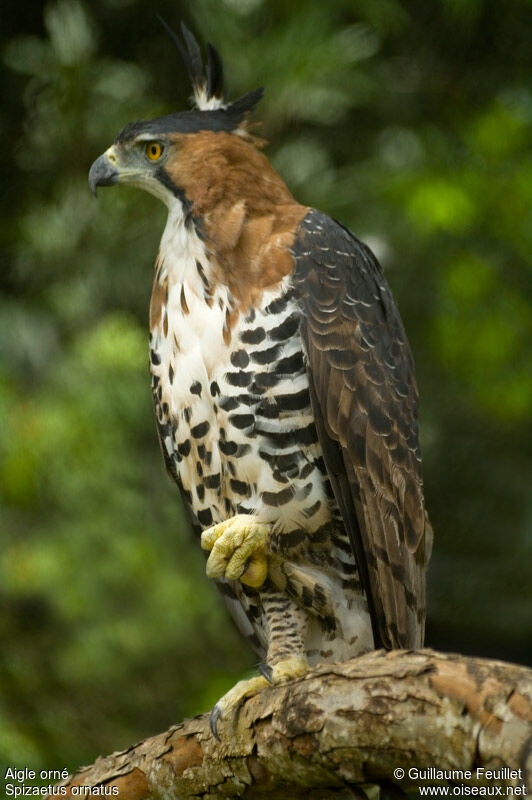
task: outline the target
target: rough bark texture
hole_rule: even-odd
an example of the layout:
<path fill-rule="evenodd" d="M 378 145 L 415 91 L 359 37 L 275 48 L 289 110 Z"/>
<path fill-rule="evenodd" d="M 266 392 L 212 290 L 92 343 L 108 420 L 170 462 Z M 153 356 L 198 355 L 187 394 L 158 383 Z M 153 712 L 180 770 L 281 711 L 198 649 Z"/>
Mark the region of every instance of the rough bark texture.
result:
<path fill-rule="evenodd" d="M 424 651 L 378 651 L 345 663 L 315 668 L 304 678 L 266 690 L 245 702 L 234 719 L 219 725 L 221 744 L 210 733 L 207 714 L 188 720 L 159 735 L 95 762 L 66 781 L 67 797 L 92 795 L 75 787 L 100 787 L 99 794 L 135 800 L 154 798 L 276 798 L 313 798 L 356 796 L 357 787 L 375 783 L 408 791 L 420 786 L 435 785 L 456 785 L 502 787 L 503 796 L 527 792 L 506 787 L 532 786 L 532 670 L 502 662 Z M 409 769 L 472 770 L 471 779 L 455 776 L 454 781 L 409 777 Z M 476 772 L 478 768 L 500 770 L 495 777 Z M 399 767 L 405 771 L 405 779 L 394 777 Z M 111 787 L 117 787 L 119 794 L 111 794 Z"/>

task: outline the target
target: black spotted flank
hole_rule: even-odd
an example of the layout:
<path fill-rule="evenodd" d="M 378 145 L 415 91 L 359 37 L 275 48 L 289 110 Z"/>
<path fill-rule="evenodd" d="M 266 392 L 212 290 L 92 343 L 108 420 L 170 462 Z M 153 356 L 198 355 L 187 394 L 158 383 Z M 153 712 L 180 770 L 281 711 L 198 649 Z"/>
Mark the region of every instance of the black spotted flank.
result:
<path fill-rule="evenodd" d="M 285 473 L 294 469 L 298 470 L 298 461 L 302 459 L 303 455 L 299 452 L 285 453 L 287 454 L 277 453 L 273 455 L 263 450 L 259 450 L 259 454 L 260 458 L 266 461 L 271 465 L 273 469 L 279 470 L 280 472 Z"/>
<path fill-rule="evenodd" d="M 283 377 L 273 372 L 266 372 L 268 371 L 255 374 L 254 380 L 251 386 L 251 391 L 259 395 L 263 393 L 264 390 L 274 387 Z"/>
<path fill-rule="evenodd" d="M 303 428 L 294 431 L 294 438 L 296 443 L 302 445 L 308 445 L 316 443 L 318 440 L 316 428 L 314 422 L 311 422 L 310 424 Z"/>
<path fill-rule="evenodd" d="M 234 414 L 229 416 L 229 420 L 233 426 L 241 430 L 251 427 L 254 423 L 255 419 L 253 415 L 249 414 Z"/>
<path fill-rule="evenodd" d="M 282 547 L 295 547 L 300 545 L 304 541 L 308 534 L 303 530 L 296 530 L 287 533 L 283 533 L 279 535 L 279 541 Z"/>
<path fill-rule="evenodd" d="M 191 443 L 188 439 L 178 444 L 177 449 L 178 452 L 181 456 L 186 457 L 190 454 L 191 448 Z"/>
<path fill-rule="evenodd" d="M 301 351 L 298 351 L 290 356 L 279 360 L 276 364 L 274 370 L 278 375 L 294 375 L 302 371 L 304 367 L 303 359 L 303 355 Z"/>
<path fill-rule="evenodd" d="M 277 357 L 282 346 L 282 344 L 278 344 L 263 350 L 255 351 L 251 352 L 251 359 L 256 363 L 263 365 L 269 364 L 273 362 Z"/>
<path fill-rule="evenodd" d="M 250 408 L 256 404 L 257 397 L 247 391 L 245 394 L 240 394 L 236 398 L 240 404 L 248 406 Z"/>
<path fill-rule="evenodd" d="M 219 405 L 222 410 L 229 412 L 233 411 L 238 408 L 240 404 L 237 398 L 230 396 L 225 396 L 220 400 Z"/>
<path fill-rule="evenodd" d="M 219 440 L 219 449 L 224 455 L 231 456 L 236 454 L 238 449 L 236 442 L 230 441 L 225 441 Z"/>
<path fill-rule="evenodd" d="M 307 462 L 303 468 L 301 470 L 300 474 L 300 478 L 303 479 L 307 478 L 312 472 L 315 468 L 315 464 L 312 462 Z"/>
<path fill-rule="evenodd" d="M 174 371 L 172 365 L 171 366 L 170 364 L 168 374 L 170 383 L 172 386 L 173 382 L 174 376 Z"/>
<path fill-rule="evenodd" d="M 271 302 L 265 309 L 265 314 L 277 314 L 282 313 L 285 309 L 288 303 L 294 296 L 294 290 L 289 290 L 283 295 L 277 299 Z"/>
<path fill-rule="evenodd" d="M 262 492 L 261 496 L 264 503 L 269 506 L 277 507 L 286 504 L 294 497 L 294 489 L 290 486 L 278 492 Z"/>
<path fill-rule="evenodd" d="M 279 483 L 281 483 L 285 484 L 289 482 L 290 476 L 282 473 L 280 471 L 276 470 L 272 470 L 272 475 L 275 480 Z M 294 476 L 294 477 L 298 474 L 298 470 L 296 469 Z"/>
<path fill-rule="evenodd" d="M 303 510 L 303 515 L 304 513 L 305 518 L 309 519 L 317 513 L 321 507 L 321 500 L 318 499 L 312 506 L 308 508 Z"/>
<path fill-rule="evenodd" d="M 242 481 L 232 478 L 230 481 L 230 486 L 232 491 L 236 494 L 243 496 L 249 496 L 249 486 L 246 482 Z"/>
<path fill-rule="evenodd" d="M 203 509 L 197 512 L 197 517 L 199 521 L 202 525 L 208 526 L 212 524 L 212 515 L 211 510 L 207 508 L 208 509 Z"/>
<path fill-rule="evenodd" d="M 243 343 L 248 344 L 260 344 L 266 337 L 265 331 L 263 327 L 257 327 L 257 328 L 244 331 L 240 334 L 240 338 Z"/>
<path fill-rule="evenodd" d="M 273 445 L 279 448 L 284 448 L 296 445 L 310 445 L 318 442 L 316 428 L 313 421 L 305 427 L 286 432 L 287 431 L 272 431 L 261 429 L 257 424 L 255 429 L 257 434 L 263 436 Z"/>
<path fill-rule="evenodd" d="M 239 368 L 244 368 L 248 366 L 250 358 L 248 354 L 245 350 L 241 349 L 232 353 L 230 358 L 232 366 Z"/>
<path fill-rule="evenodd" d="M 213 381 L 210 385 L 210 392 L 213 397 L 214 397 L 220 394 L 220 388 L 217 382 Z"/>
<path fill-rule="evenodd" d="M 190 432 L 194 439 L 198 439 L 204 437 L 208 432 L 210 428 L 210 424 L 208 421 L 204 421 L 191 428 Z"/>
<path fill-rule="evenodd" d="M 256 415 L 267 419 L 279 419 L 280 408 L 276 402 L 270 402 L 269 400 L 265 400 L 257 407 L 256 411 Z"/>
<path fill-rule="evenodd" d="M 292 394 L 277 395 L 274 402 L 265 400 L 260 403 L 256 410 L 257 415 L 265 418 L 272 419 L 278 418 L 281 413 L 289 411 L 302 411 L 310 407 L 310 396 L 308 387 Z"/>
<path fill-rule="evenodd" d="M 215 473 L 210 475 L 205 476 L 203 481 L 204 485 L 207 489 L 219 489 L 221 482 L 221 478 L 220 473 Z"/>
<path fill-rule="evenodd" d="M 297 494 L 298 500 L 305 499 L 309 496 L 311 492 L 313 487 L 313 483 L 309 481 L 303 488 L 303 489 L 298 490 Z"/>
<path fill-rule="evenodd" d="M 233 386 L 242 388 L 248 386 L 251 382 L 253 376 L 252 373 L 245 372 L 241 370 L 239 372 L 233 373 L 227 373 L 226 378 L 229 384 Z"/>
<path fill-rule="evenodd" d="M 288 317 L 278 326 L 270 330 L 268 333 L 269 338 L 273 341 L 285 341 L 291 338 L 297 331 L 299 327 L 299 314 L 295 312 Z"/>
<path fill-rule="evenodd" d="M 156 366 L 161 364 L 161 359 L 158 353 L 157 354 L 154 350 L 150 350 L 150 359 L 152 364 Z"/>

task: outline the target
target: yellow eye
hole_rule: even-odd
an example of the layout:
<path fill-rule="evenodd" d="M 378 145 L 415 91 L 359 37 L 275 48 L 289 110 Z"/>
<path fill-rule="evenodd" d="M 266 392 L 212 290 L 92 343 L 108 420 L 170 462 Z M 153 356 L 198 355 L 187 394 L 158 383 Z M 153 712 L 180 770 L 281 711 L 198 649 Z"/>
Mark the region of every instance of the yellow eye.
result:
<path fill-rule="evenodd" d="M 157 142 L 153 141 L 146 144 L 145 152 L 149 160 L 154 161 L 158 160 L 161 157 L 163 150 L 162 146 Z"/>

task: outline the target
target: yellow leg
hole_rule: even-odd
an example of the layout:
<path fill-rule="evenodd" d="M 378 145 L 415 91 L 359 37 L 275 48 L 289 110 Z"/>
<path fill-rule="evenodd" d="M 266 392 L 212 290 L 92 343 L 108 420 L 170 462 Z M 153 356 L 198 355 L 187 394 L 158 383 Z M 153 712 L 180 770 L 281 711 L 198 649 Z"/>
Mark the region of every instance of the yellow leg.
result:
<path fill-rule="evenodd" d="M 269 531 L 269 525 L 256 522 L 251 515 L 240 514 L 207 529 L 202 533 L 201 542 L 202 549 L 211 551 L 206 567 L 207 577 L 216 578 L 224 577 L 230 580 L 239 580 L 252 587 L 260 587 L 266 578 L 268 565 L 266 553 L 266 547 Z"/>
<path fill-rule="evenodd" d="M 303 676 L 309 669 L 308 663 L 303 656 L 293 656 L 277 663 L 271 668 L 270 679 L 260 676 L 247 680 L 240 681 L 216 703 L 210 717 L 210 727 L 215 738 L 219 741 L 218 726 L 218 720 L 223 720 L 236 711 L 243 700 L 257 693 L 268 686 L 277 684 Z"/>

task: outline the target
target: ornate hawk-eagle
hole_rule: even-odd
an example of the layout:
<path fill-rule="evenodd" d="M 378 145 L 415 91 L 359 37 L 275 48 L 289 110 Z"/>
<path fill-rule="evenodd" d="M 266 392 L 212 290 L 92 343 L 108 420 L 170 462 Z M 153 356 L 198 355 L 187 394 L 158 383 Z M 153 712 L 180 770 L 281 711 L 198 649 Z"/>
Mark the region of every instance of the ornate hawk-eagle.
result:
<path fill-rule="evenodd" d="M 150 312 L 150 351 L 153 397 L 160 440 L 168 471 L 179 487 L 202 547 L 210 552 L 206 574 L 216 580 L 235 621 L 265 662 L 262 676 L 238 684 L 215 707 L 212 726 L 244 697 L 270 684 L 301 675 L 313 664 L 347 659 L 375 648 L 416 648 L 423 644 L 425 612 L 425 577 L 430 545 L 423 497 L 417 415 L 417 391 L 412 356 L 394 300 L 374 254 L 345 227 L 317 210 L 298 204 L 259 148 L 263 144 L 249 133 L 248 117 L 264 92 L 260 88 L 231 103 L 224 100 L 222 65 L 216 50 L 209 44 L 206 70 L 196 40 L 183 25 L 184 44 L 172 33 L 190 75 L 197 108 L 127 125 L 90 169 L 90 187 L 132 184 L 152 193 L 168 206 L 168 217 L 156 261 Z"/>

